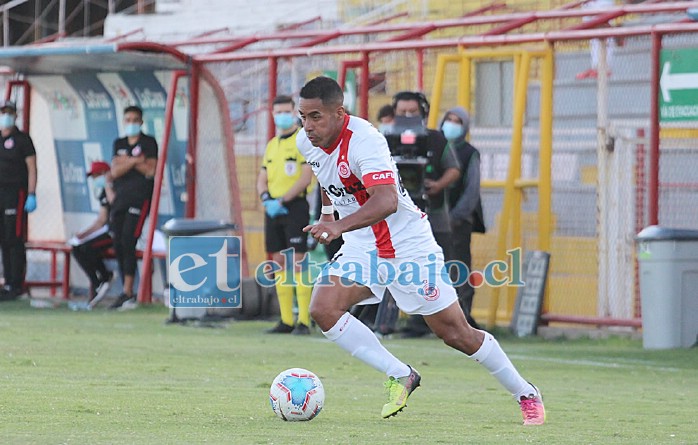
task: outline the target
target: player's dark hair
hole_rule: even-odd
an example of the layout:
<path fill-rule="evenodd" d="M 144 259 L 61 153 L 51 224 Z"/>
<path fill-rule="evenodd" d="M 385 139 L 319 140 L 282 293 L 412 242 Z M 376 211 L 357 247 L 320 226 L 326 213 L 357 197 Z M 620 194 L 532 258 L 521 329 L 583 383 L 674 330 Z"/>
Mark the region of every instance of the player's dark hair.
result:
<path fill-rule="evenodd" d="M 377 119 L 379 122 L 382 118 L 387 117 L 394 117 L 395 115 L 393 106 L 389 104 L 386 104 L 380 108 L 377 117 Z"/>
<path fill-rule="evenodd" d="M 426 97 L 423 93 L 419 92 L 409 91 L 403 91 L 394 95 L 392 105 L 394 110 L 396 108 L 397 102 L 402 101 L 415 101 L 418 103 L 422 117 L 425 118 L 429 116 L 430 105 Z"/>
<path fill-rule="evenodd" d="M 143 115 L 143 110 L 138 106 L 134 105 L 130 105 L 125 108 L 123 113 L 126 114 L 130 112 L 133 112 L 139 115 L 139 117 L 142 121 Z"/>
<path fill-rule="evenodd" d="M 291 106 L 295 106 L 295 103 L 291 96 L 285 95 L 280 95 L 275 97 L 272 103 L 272 105 L 283 104 L 291 104 Z"/>
<path fill-rule="evenodd" d="M 339 85 L 334 79 L 323 76 L 319 76 L 307 82 L 300 91 L 300 97 L 304 99 L 321 99 L 323 106 L 332 105 L 343 106 L 344 98 L 343 91 Z"/>

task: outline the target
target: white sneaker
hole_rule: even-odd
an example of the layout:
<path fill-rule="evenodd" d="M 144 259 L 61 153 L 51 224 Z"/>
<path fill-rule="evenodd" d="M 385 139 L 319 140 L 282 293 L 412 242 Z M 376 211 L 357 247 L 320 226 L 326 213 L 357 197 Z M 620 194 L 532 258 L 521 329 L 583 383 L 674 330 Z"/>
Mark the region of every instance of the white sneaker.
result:
<path fill-rule="evenodd" d="M 124 311 L 136 309 L 138 306 L 137 298 L 133 297 L 125 302 L 116 310 L 120 311 Z"/>

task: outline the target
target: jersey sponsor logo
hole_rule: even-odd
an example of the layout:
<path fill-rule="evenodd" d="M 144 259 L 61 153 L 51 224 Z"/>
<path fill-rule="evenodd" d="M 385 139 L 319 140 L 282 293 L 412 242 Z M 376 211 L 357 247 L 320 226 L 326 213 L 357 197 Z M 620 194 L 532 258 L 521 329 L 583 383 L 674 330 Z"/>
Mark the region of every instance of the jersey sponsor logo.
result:
<path fill-rule="evenodd" d="M 395 179 L 395 176 L 393 172 L 387 171 L 386 172 L 374 173 L 371 177 L 372 180 L 377 181 L 388 179 Z"/>
<path fill-rule="evenodd" d="M 129 207 L 128 209 L 128 213 L 134 215 L 140 215 L 141 213 L 141 209 L 136 207 Z"/>
<path fill-rule="evenodd" d="M 13 138 L 9 138 L 5 140 L 4 144 L 4 148 L 7 149 L 11 149 L 15 146 Z"/>
<path fill-rule="evenodd" d="M 142 154 L 142 150 L 140 146 L 141 145 L 136 145 L 132 150 L 131 152 L 132 156 L 136 157 Z"/>
<path fill-rule="evenodd" d="M 120 156 L 122 155 L 126 155 L 128 154 L 128 150 L 126 149 L 119 149 L 116 154 Z"/>
<path fill-rule="evenodd" d="M 317 161 L 307 161 L 307 164 L 311 165 L 311 167 L 320 168 L 320 163 Z"/>
<path fill-rule="evenodd" d="M 323 190 L 329 195 L 339 198 L 349 195 L 352 195 L 358 192 L 365 190 L 365 188 L 361 181 L 357 181 L 352 184 L 345 187 L 339 187 L 333 184 L 330 185 L 326 188 L 323 187 Z"/>
<path fill-rule="evenodd" d="M 418 293 L 422 295 L 426 301 L 434 301 L 438 299 L 440 295 L 440 291 L 437 285 L 424 280 L 422 288 L 418 290 Z"/>
<path fill-rule="evenodd" d="M 341 178 L 348 178 L 352 174 L 348 164 L 346 161 L 342 161 L 338 163 L 338 173 Z"/>

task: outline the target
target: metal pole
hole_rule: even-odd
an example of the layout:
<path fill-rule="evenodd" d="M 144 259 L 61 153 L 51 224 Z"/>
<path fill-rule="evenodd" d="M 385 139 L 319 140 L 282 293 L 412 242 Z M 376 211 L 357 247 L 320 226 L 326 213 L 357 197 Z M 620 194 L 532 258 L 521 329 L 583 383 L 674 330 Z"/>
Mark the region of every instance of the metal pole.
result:
<path fill-rule="evenodd" d="M 613 249 L 610 245 L 612 233 L 609 229 L 612 223 L 609 219 L 610 213 L 610 182 L 609 165 L 613 160 L 606 148 L 608 124 L 608 70 L 606 54 L 607 48 L 606 39 L 599 39 L 598 54 L 597 113 L 597 164 L 598 168 L 597 193 L 598 269 L 598 294 L 597 315 L 604 316 L 609 315 L 609 268 Z"/>
<path fill-rule="evenodd" d="M 3 46 L 6 47 L 10 46 L 10 42 L 9 41 L 10 37 L 9 28 L 9 9 L 5 9 L 3 12 Z"/>
<path fill-rule="evenodd" d="M 159 209 L 159 205 L 164 174 L 168 153 L 169 144 L 173 121 L 173 115 L 178 83 L 181 77 L 185 76 L 186 72 L 178 71 L 173 72 L 171 82 L 169 87 L 165 112 L 165 116 L 164 131 L 154 181 L 154 187 L 149 216 L 149 224 L 146 239 L 147 241 L 143 251 L 143 260 L 142 273 L 138 291 L 138 299 L 139 303 L 151 303 L 152 297 L 152 245 Z"/>
<path fill-rule="evenodd" d="M 191 218 L 195 217 L 196 211 L 196 184 L 197 172 L 196 168 L 197 162 L 198 131 L 200 80 L 200 65 L 193 61 L 191 68 L 189 92 L 190 98 L 190 105 L 189 116 L 190 124 L 188 137 L 187 154 L 187 164 L 188 172 L 186 185 L 187 197 L 187 201 L 185 205 L 185 213 L 186 217 Z"/>
<path fill-rule="evenodd" d="M 651 39 L 652 43 L 651 50 L 651 76 L 650 109 L 650 133 L 649 156 L 648 201 L 648 221 L 650 225 L 656 225 L 660 222 L 658 220 L 659 182 L 659 161 L 660 157 L 659 142 L 660 144 L 659 135 L 660 128 L 659 119 L 659 87 L 660 75 L 659 58 L 662 46 L 662 34 L 657 32 L 651 32 Z"/>
<path fill-rule="evenodd" d="M 115 0 L 108 0 L 108 14 L 114 14 L 115 12 Z"/>
<path fill-rule="evenodd" d="M 91 0 L 83 0 L 83 36 L 85 37 L 89 36 L 90 22 L 89 5 L 89 1 Z"/>
<path fill-rule="evenodd" d="M 65 29 L 66 7 L 66 0 L 59 0 L 59 17 L 58 30 L 59 34 L 63 35 L 65 33 Z"/>
<path fill-rule="evenodd" d="M 275 135 L 275 125 L 272 112 L 273 108 L 273 101 L 277 94 L 278 63 L 278 59 L 274 57 L 268 58 L 269 64 L 269 70 L 268 87 L 269 91 L 267 117 L 268 121 L 267 132 L 267 140 L 272 139 Z"/>
<path fill-rule="evenodd" d="M 359 111 L 360 117 L 368 120 L 369 116 L 369 56 L 369 52 L 365 51 L 362 54 L 361 83 L 360 86 L 360 104 Z"/>

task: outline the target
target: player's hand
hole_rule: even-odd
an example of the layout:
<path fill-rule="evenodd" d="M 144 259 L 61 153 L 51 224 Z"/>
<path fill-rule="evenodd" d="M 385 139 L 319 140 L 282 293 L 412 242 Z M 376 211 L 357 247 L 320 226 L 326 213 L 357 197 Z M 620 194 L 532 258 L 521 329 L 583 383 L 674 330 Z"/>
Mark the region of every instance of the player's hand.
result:
<path fill-rule="evenodd" d="M 324 221 L 320 220 L 315 224 L 309 225 L 303 228 L 303 231 L 308 233 L 320 243 L 326 245 L 342 236 L 342 232 L 337 221 Z M 331 215 L 322 215 L 326 217 Z"/>
<path fill-rule="evenodd" d="M 265 206 L 265 211 L 270 218 L 276 218 L 277 216 L 288 215 L 288 209 L 282 204 L 280 199 L 268 199 L 263 202 L 264 208 Z"/>
<path fill-rule="evenodd" d="M 30 213 L 36 210 L 37 206 L 37 203 L 36 198 L 34 194 L 29 194 L 25 202 L 24 209 L 27 213 Z"/>

